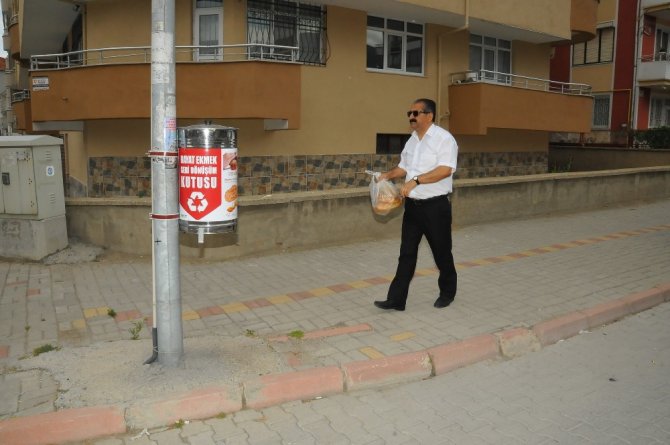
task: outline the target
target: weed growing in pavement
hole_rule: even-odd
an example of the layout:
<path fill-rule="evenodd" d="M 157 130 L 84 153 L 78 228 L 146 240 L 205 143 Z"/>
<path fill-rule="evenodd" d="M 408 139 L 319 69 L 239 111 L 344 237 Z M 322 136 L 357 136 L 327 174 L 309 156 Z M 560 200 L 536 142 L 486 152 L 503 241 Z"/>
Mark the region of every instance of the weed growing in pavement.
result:
<path fill-rule="evenodd" d="M 256 332 L 254 330 L 248 329 L 247 328 L 245 336 L 246 335 L 248 337 L 256 337 Z"/>
<path fill-rule="evenodd" d="M 26 325 L 24 328 L 27 333 L 31 328 L 31 327 L 30 325 Z"/>
<path fill-rule="evenodd" d="M 139 320 L 141 321 L 134 321 L 132 326 L 129 330 L 131 337 L 132 340 L 137 340 L 139 339 L 139 335 L 142 329 L 143 325 L 143 321 Z"/>
<path fill-rule="evenodd" d="M 50 344 L 45 344 L 43 345 L 38 347 L 33 350 L 33 356 L 37 356 L 43 353 L 49 352 L 55 350 L 59 350 L 60 348 L 61 347 L 57 347 Z"/>
<path fill-rule="evenodd" d="M 225 412 L 221 412 L 215 416 L 218 419 L 225 419 L 227 415 Z"/>
<path fill-rule="evenodd" d="M 177 428 L 180 429 L 187 423 L 182 419 L 180 419 L 173 424 L 173 428 Z"/>
<path fill-rule="evenodd" d="M 115 318 L 117 314 L 115 310 L 111 308 L 109 308 L 107 312 L 107 315 L 113 318 Z"/>
<path fill-rule="evenodd" d="M 303 331 L 301 330 L 296 330 L 291 332 L 287 335 L 290 337 L 298 339 L 302 339 L 304 336 L 305 335 Z"/>

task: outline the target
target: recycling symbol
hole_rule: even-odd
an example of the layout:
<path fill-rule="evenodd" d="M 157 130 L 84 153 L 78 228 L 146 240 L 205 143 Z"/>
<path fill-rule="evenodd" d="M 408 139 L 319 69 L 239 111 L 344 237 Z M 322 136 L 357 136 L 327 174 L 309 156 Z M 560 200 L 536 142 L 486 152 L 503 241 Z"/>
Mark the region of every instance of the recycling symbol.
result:
<path fill-rule="evenodd" d="M 202 212 L 208 207 L 208 202 L 203 193 L 199 191 L 193 191 L 188 199 L 187 204 L 189 209 L 193 212 Z"/>

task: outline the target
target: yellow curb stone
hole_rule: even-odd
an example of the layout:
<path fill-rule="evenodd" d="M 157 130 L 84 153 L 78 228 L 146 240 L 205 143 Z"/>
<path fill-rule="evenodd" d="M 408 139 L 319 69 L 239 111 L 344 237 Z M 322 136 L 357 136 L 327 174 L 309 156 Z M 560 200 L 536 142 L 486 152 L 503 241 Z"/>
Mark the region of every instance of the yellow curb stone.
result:
<path fill-rule="evenodd" d="M 88 319 L 88 318 L 92 318 L 97 316 L 97 309 L 95 308 L 86 308 L 88 309 L 84 309 L 84 317 Z"/>
<path fill-rule="evenodd" d="M 266 299 L 273 304 L 283 304 L 288 303 L 294 301 L 287 295 L 278 295 L 274 296 L 268 297 Z M 226 311 L 226 307 L 221 307 Z M 242 308 L 236 311 L 244 310 Z M 232 312 L 237 312 L 235 311 L 237 310 L 232 310 Z M 226 306 L 230 306 L 232 305 L 228 305 Z"/>
<path fill-rule="evenodd" d="M 412 338 L 416 336 L 416 334 L 412 332 L 404 332 L 390 336 L 390 339 L 394 341 L 403 341 Z"/>
<path fill-rule="evenodd" d="M 369 283 L 364 281 L 355 281 L 353 282 L 346 283 L 349 285 L 354 288 L 359 289 L 369 287 L 373 285 Z"/>
<path fill-rule="evenodd" d="M 432 275 L 436 273 L 435 270 L 431 269 L 419 269 L 415 271 L 415 275 L 421 276 L 425 276 Z"/>
<path fill-rule="evenodd" d="M 479 259 L 480 260 L 475 260 L 470 262 L 480 265 L 485 265 L 492 264 L 491 262 L 487 260 Z"/>
<path fill-rule="evenodd" d="M 318 297 L 323 296 L 330 295 L 335 293 L 334 291 L 328 288 L 324 287 L 320 288 L 318 288 L 310 290 L 310 291 L 313 295 Z"/>
<path fill-rule="evenodd" d="M 200 317 L 198 313 L 194 311 L 186 311 L 182 313 L 182 319 L 188 321 L 188 320 L 192 320 L 199 319 Z"/>
<path fill-rule="evenodd" d="M 372 359 L 375 359 L 382 358 L 385 356 L 380 352 L 372 347 L 365 347 L 360 349 L 360 352 Z"/>
<path fill-rule="evenodd" d="M 496 257 L 503 261 L 513 261 L 519 259 L 519 258 L 512 257 L 507 255 L 503 255 L 503 256 Z"/>
<path fill-rule="evenodd" d="M 242 303 L 238 302 L 234 303 L 219 306 L 224 310 L 225 313 L 231 313 L 249 310 L 247 306 Z"/>
<path fill-rule="evenodd" d="M 73 320 L 72 323 L 73 328 L 80 330 L 85 330 L 86 328 L 86 321 L 83 319 L 75 319 L 77 320 Z"/>

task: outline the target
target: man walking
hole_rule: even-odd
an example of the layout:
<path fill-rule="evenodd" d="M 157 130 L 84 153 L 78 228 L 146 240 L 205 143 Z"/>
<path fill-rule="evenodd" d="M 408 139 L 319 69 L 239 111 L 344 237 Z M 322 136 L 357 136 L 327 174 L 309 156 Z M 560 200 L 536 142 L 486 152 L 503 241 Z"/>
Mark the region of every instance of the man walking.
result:
<path fill-rule="evenodd" d="M 415 100 L 407 114 L 413 132 L 402 151 L 400 163 L 391 170 L 380 175 L 379 180 L 405 177 L 405 182 L 401 189 L 401 193 L 405 198 L 405 208 L 403 217 L 400 253 L 396 274 L 389 288 L 386 301 L 374 301 L 375 306 L 385 309 L 405 310 L 409 287 L 416 268 L 418 249 L 421 239 L 425 235 L 440 273 L 438 281 L 439 295 L 433 306 L 439 308 L 447 307 L 454 301 L 457 285 L 457 277 L 452 252 L 451 224 L 452 218 L 451 205 L 449 196 L 453 189 L 453 174 L 456 170 L 458 149 L 455 139 L 449 132 L 434 124 L 436 104 L 431 99 L 422 99 Z"/>

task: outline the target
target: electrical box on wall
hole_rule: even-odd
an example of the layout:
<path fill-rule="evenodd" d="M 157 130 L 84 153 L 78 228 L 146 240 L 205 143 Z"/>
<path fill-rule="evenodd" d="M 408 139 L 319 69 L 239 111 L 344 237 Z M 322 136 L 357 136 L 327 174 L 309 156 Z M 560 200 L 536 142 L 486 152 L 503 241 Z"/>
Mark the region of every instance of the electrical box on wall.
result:
<path fill-rule="evenodd" d="M 61 151 L 62 140 L 51 136 L 0 136 L 0 256 L 26 258 L 38 260 L 68 246 L 66 226 Z"/>

